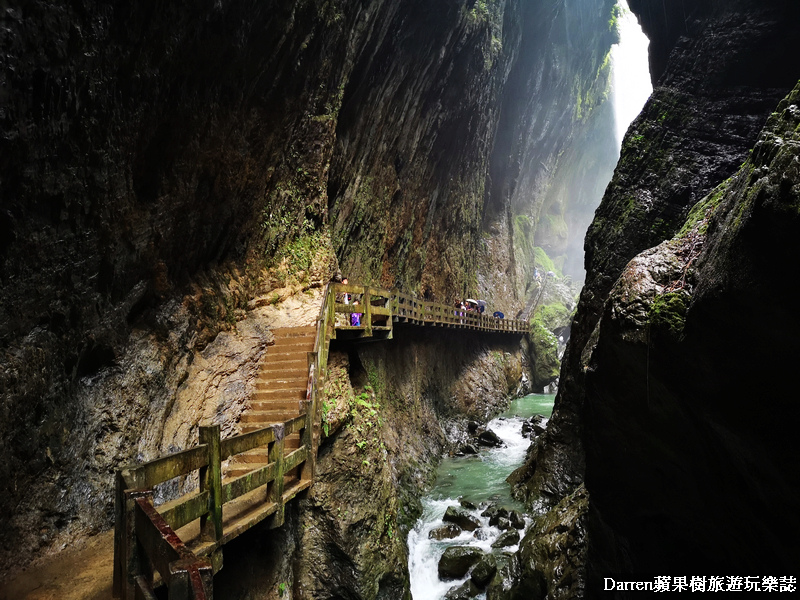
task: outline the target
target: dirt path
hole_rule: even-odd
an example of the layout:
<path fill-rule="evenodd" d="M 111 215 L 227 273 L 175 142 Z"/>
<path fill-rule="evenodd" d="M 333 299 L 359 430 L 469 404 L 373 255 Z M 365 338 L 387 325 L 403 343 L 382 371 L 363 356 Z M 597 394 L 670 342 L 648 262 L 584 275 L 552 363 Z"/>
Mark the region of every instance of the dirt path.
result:
<path fill-rule="evenodd" d="M 67 549 L 58 554 L 42 559 L 9 581 L 0 585 L 0 600 L 112 600 L 113 552 L 113 531 L 109 531 L 84 541 L 79 547 Z"/>

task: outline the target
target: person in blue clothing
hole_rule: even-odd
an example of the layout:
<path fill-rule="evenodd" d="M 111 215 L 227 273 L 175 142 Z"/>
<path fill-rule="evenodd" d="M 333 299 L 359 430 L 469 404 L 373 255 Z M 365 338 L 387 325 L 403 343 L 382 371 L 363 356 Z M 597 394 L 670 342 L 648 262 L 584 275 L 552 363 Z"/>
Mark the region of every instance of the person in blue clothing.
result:
<path fill-rule="evenodd" d="M 351 313 L 351 326 L 360 326 L 361 324 L 361 319 L 362 313 Z M 359 304 L 358 300 L 357 300 L 353 302 L 354 306 Z"/>

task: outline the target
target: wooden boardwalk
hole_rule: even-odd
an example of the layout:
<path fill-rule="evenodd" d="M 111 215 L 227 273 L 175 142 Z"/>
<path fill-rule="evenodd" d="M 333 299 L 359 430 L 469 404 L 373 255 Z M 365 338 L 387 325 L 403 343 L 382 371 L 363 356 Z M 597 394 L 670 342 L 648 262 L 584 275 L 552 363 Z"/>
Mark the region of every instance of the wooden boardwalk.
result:
<path fill-rule="evenodd" d="M 154 586 L 166 584 L 169 600 L 201 600 L 213 598 L 213 576 L 222 566 L 222 546 L 262 521 L 275 528 L 283 525 L 285 504 L 313 483 L 320 432 L 320 404 L 317 400 L 326 374 L 330 339 L 392 339 L 395 323 L 404 322 L 420 326 L 442 327 L 520 335 L 528 332 L 526 321 L 498 319 L 420 300 L 410 294 L 365 286 L 332 284 L 327 287 L 316 327 L 274 330 L 275 342 L 260 369 L 257 390 L 241 420 L 243 433 L 221 441 L 219 426 L 200 427 L 199 446 L 118 471 L 115 504 L 113 596 L 128 600 L 155 600 Z M 199 479 L 199 489 L 159 506 L 154 506 L 153 489 L 158 485 L 178 477 L 194 477 Z M 354 325 L 351 314 L 359 314 L 358 324 Z M 223 478 L 222 464 L 230 461 Z"/>

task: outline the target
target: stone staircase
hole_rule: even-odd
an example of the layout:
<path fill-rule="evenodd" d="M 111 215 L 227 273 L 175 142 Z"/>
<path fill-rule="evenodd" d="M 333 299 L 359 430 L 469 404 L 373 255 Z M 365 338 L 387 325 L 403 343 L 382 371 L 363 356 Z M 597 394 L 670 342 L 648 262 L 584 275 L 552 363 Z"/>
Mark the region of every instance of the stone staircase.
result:
<path fill-rule="evenodd" d="M 282 423 L 301 414 L 307 390 L 308 378 L 308 352 L 313 351 L 317 329 L 313 326 L 272 329 L 275 344 L 270 347 L 261 363 L 256 384 L 256 391 L 250 401 L 250 405 L 242 414 L 240 420 L 242 434 L 260 429 L 274 423 Z M 237 456 L 235 461 L 231 462 L 225 473 L 226 477 L 237 477 L 268 464 L 267 449 L 259 449 Z M 288 453 L 300 447 L 300 436 L 296 432 L 285 439 L 285 452 Z M 290 471 L 287 475 L 291 478 L 297 474 Z"/>

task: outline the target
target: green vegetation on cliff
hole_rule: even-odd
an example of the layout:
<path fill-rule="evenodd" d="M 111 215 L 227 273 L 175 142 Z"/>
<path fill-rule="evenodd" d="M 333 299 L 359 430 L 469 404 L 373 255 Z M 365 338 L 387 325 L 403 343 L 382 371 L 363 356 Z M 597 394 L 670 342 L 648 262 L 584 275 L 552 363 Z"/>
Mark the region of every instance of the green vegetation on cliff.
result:
<path fill-rule="evenodd" d="M 684 292 L 669 292 L 664 294 L 660 294 L 655 297 L 649 309 L 649 320 L 651 331 L 663 332 L 671 338 L 676 340 L 680 338 L 684 329 L 687 311 L 688 294 Z"/>
<path fill-rule="evenodd" d="M 547 330 L 551 331 L 569 324 L 571 318 L 572 312 L 559 302 L 555 302 L 539 307 L 533 319 L 542 324 Z"/>
<path fill-rule="evenodd" d="M 543 324 L 541 319 L 538 315 L 531 320 L 529 337 L 531 344 L 531 350 L 533 367 L 534 389 L 540 389 L 554 381 L 559 376 L 560 362 L 558 356 L 558 341 L 555 335 Z"/>

